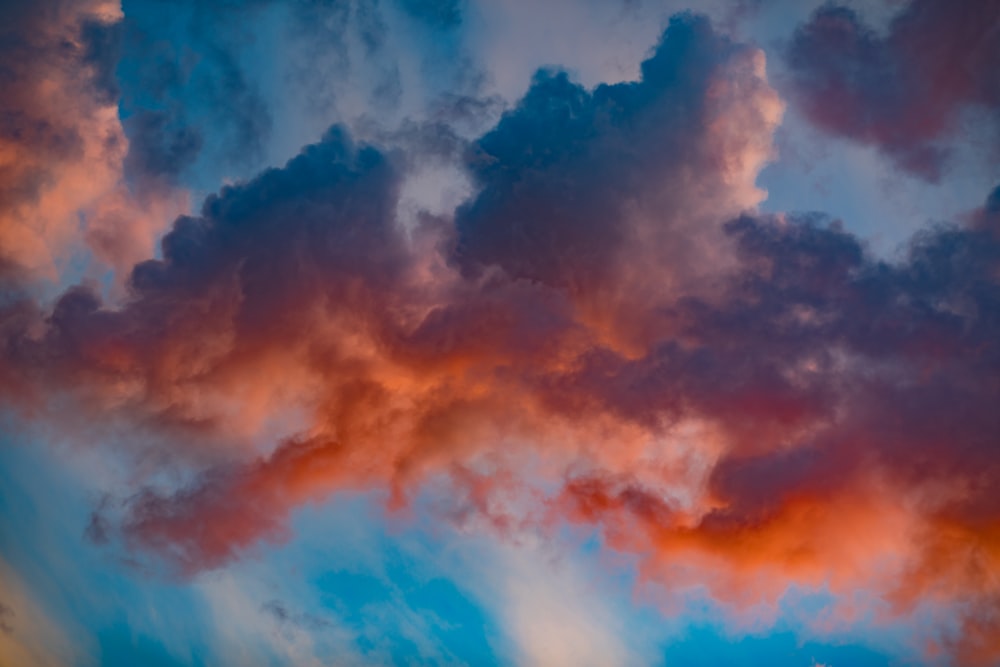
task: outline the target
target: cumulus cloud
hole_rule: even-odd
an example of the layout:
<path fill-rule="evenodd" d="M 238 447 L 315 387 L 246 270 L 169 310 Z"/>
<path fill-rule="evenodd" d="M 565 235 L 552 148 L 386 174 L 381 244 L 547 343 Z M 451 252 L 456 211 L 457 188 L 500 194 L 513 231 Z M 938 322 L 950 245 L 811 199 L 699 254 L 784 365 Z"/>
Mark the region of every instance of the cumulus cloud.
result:
<path fill-rule="evenodd" d="M 879 148 L 900 167 L 931 181 L 939 179 L 945 166 L 949 139 L 962 132 L 960 113 L 971 108 L 994 116 L 1000 101 L 1000 86 L 994 74 L 996 61 L 1000 60 L 1000 39 L 995 28 L 1000 18 L 1000 3 L 990 0 L 963 6 L 941 0 L 915 0 L 907 4 L 891 22 L 885 35 L 875 32 L 854 9 L 834 4 L 824 5 L 795 33 L 785 55 L 792 74 L 793 90 L 807 116 L 823 130 Z"/>
<path fill-rule="evenodd" d="M 117 86 L 113 72 L 118 53 L 120 9 L 114 2 L 69 3 L 50 1 L 29 4 L 7 3 L 2 4 L 2 73 L 5 91 L 0 119 L 0 270 L 19 279 L 59 281 L 85 242 L 100 263 L 118 268 L 129 266 L 150 252 L 162 216 L 170 216 L 185 205 L 182 195 L 168 193 L 137 200 L 122 179 L 122 165 L 129 147 L 117 114 Z"/>
<path fill-rule="evenodd" d="M 541 71 L 516 109 L 504 115 L 497 127 L 474 143 L 467 161 L 480 193 L 457 213 L 457 259 L 467 273 L 479 266 L 499 265 L 509 276 L 582 291 L 597 289 L 622 272 L 621 263 L 644 262 L 644 249 L 682 273 L 692 273 L 692 264 L 704 261 L 707 250 L 697 246 L 698 241 L 714 246 L 719 239 L 700 240 L 700 233 L 713 234 L 707 214 L 722 217 L 756 205 L 762 196 L 752 185 L 757 172 L 769 155 L 769 137 L 781 116 L 781 104 L 764 79 L 763 54 L 715 35 L 705 18 L 675 19 L 652 56 L 642 64 L 640 81 L 600 86 L 589 92 L 560 72 Z M 705 212 L 706 199 L 714 205 Z"/>
<path fill-rule="evenodd" d="M 672 20 L 635 81 L 586 89 L 558 70 L 539 71 L 522 100 L 468 146 L 452 133 L 475 191 L 452 215 L 423 215 L 405 226 L 396 215 L 418 142 L 382 148 L 357 140 L 338 125 L 283 166 L 220 189 L 196 214 L 180 216 L 162 240 L 160 257 L 135 264 L 124 301 L 108 304 L 90 286 L 73 287 L 47 309 L 26 298 L 5 300 L 0 311 L 0 390 L 8 403 L 65 420 L 73 412 L 129 425 L 138 440 L 151 431 L 172 442 L 159 454 L 165 470 L 138 470 L 133 487 L 104 503 L 95 521 L 105 542 L 121 538 L 138 552 L 159 555 L 184 576 L 223 567 L 265 541 L 286 539 L 291 512 L 346 488 L 385 488 L 397 507 L 431 478 L 450 477 L 457 490 L 451 518 L 479 512 L 496 528 L 581 522 L 600 530 L 611 548 L 636 555 L 645 582 L 672 587 L 701 586 L 733 607 L 772 601 L 791 583 L 879 591 L 901 614 L 928 600 L 962 614 L 962 628 L 940 647 L 967 664 L 996 659 L 999 588 L 983 574 L 999 568 L 996 438 L 1000 397 L 1000 218 L 997 192 L 966 220 L 927 229 L 895 262 L 874 258 L 859 239 L 821 216 L 760 216 L 756 175 L 771 156 L 771 138 L 783 106 L 767 82 L 763 53 L 719 35 L 704 18 L 685 14 Z M 268 449 L 252 446 L 268 424 L 292 410 L 302 418 Z M 580 662 L 577 654 L 546 655 L 528 629 L 524 649 L 541 661 Z M 597 636 L 595 647 L 613 658 L 622 654 L 613 638 Z M 590 636 L 594 619 L 581 616 L 566 627 Z"/>
<path fill-rule="evenodd" d="M 207 199 L 200 216 L 180 218 L 162 242 L 163 258 L 138 264 L 131 274 L 131 296 L 121 308 L 108 308 L 86 287 L 68 291 L 29 336 L 12 333 L 9 344 L 16 352 L 11 374 L 26 383 L 69 383 L 81 386 L 92 409 L 115 410 L 192 433 L 237 428 L 283 406 L 305 405 L 314 422 L 261 461 L 214 468 L 172 499 L 147 491 L 131 501 L 126 532 L 140 543 L 172 549 L 185 568 L 211 567 L 230 559 L 262 536 L 279 536 L 286 515 L 294 506 L 346 484 L 379 481 L 399 485 L 511 438 L 567 438 L 569 417 L 558 406 L 576 404 L 575 392 L 559 390 L 566 371 L 605 349 L 606 325 L 596 320 L 575 286 L 506 270 L 492 278 L 465 275 L 462 235 L 474 233 L 460 221 L 456 233 L 434 220 L 409 233 L 394 218 L 400 180 L 399 161 L 370 147 L 356 146 L 338 129 L 285 165 Z M 639 83 L 593 93 L 610 96 L 603 109 L 586 115 L 577 132 L 595 135 L 591 168 L 597 177 L 601 154 L 622 164 L 625 201 L 643 195 L 641 167 L 662 158 L 626 152 L 628 120 L 610 124 L 604 115 L 620 103 L 640 117 L 647 106 L 653 115 L 633 124 L 672 132 L 678 160 L 697 155 L 684 182 L 718 191 L 719 216 L 728 216 L 759 198 L 744 160 L 759 163 L 768 153 L 756 135 L 774 125 L 780 107 L 764 80 L 759 54 L 718 39 L 704 20 L 686 16 L 673 23 Z M 607 205 L 601 225 L 632 230 L 652 224 L 652 213 L 634 200 L 634 216 L 625 203 Z M 526 224 L 563 234 L 569 255 L 588 232 L 551 217 L 544 207 L 525 211 Z M 650 231 L 662 248 L 692 229 L 679 224 Z M 501 124 L 520 121 L 534 113 L 533 91 Z M 729 116 L 713 104 L 743 94 L 748 109 Z M 664 102 L 657 90 L 677 90 L 697 100 L 686 104 Z M 10 315 L 11 330 L 31 320 L 29 309 Z M 662 180 L 668 184 L 679 168 L 667 155 Z M 664 204 L 673 192 L 683 207 L 679 185 L 648 204 Z M 531 152 L 534 135 L 527 134 L 514 154 Z M 257 497 L 255 513 L 235 499 Z M 492 145 L 492 133 L 469 152 Z M 526 402 L 513 397 L 526 391 L 538 398 Z M 606 261 L 608 276 L 624 264 Z M 559 245 L 544 248 L 557 260 Z M 281 380 L 265 380 L 281 367 Z M 711 224 L 706 207 L 699 222 Z"/>
<path fill-rule="evenodd" d="M 778 594 L 789 578 L 834 587 L 865 585 L 884 591 L 902 610 L 927 597 L 969 604 L 966 625 L 957 640 L 966 661 L 992 660 L 996 650 L 982 626 L 995 616 L 996 592 L 974 573 L 998 558 L 990 533 L 998 511 L 987 481 L 995 477 L 996 385 L 997 270 L 1000 248 L 996 225 L 936 228 L 916 237 L 905 261 L 893 266 L 870 258 L 857 240 L 836 227 L 810 221 L 741 219 L 729 224 L 747 267 L 730 286 L 728 300 L 714 306 L 694 299 L 679 306 L 686 342 L 670 341 L 641 360 L 599 361 L 572 380 L 572 386 L 590 386 L 593 404 L 632 417 L 694 413 L 723 429 L 726 448 L 708 478 L 706 503 L 693 513 L 628 477 L 602 471 L 569 479 L 562 502 L 582 521 L 603 521 L 611 540 L 627 550 L 657 554 L 649 559 L 650 577 L 683 582 L 692 570 L 722 569 L 693 579 L 715 581 L 718 596 L 736 601 Z"/>

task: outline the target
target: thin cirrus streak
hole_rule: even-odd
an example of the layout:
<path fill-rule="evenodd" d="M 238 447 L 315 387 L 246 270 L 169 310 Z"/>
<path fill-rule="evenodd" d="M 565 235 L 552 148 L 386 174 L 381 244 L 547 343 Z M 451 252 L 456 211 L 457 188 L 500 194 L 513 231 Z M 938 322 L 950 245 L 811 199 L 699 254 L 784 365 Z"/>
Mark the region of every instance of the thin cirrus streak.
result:
<path fill-rule="evenodd" d="M 976 208 L 920 230 L 894 259 L 876 256 L 857 235 L 819 213 L 765 215 L 757 175 L 775 156 L 771 141 L 788 109 L 766 76 L 764 52 L 720 33 L 704 16 L 674 15 L 636 80 L 584 88 L 559 69 L 541 69 L 520 101 L 472 141 L 430 124 L 403 129 L 456 146 L 474 192 L 449 215 L 423 214 L 410 226 L 399 220 L 399 202 L 420 141 L 384 146 L 339 123 L 285 164 L 209 194 L 199 212 L 176 217 L 156 257 L 132 264 L 119 300 L 90 282 L 64 289 L 50 305 L 38 297 L 32 279 L 43 245 L 87 243 L 104 267 L 131 265 L 155 231 L 136 201 L 175 201 L 182 165 L 149 159 L 146 140 L 165 129 L 152 111 L 132 116 L 132 157 L 120 120 L 94 89 L 70 92 L 94 104 L 70 119 L 50 119 L 53 92 L 15 72 L 27 101 L 7 100 L 4 118 L 28 119 L 41 134 L 6 132 L 1 147 L 33 152 L 46 178 L 29 161 L 4 166 L 6 217 L 0 219 L 0 260 L 20 270 L 0 273 L 0 395 L 7 409 L 72 433 L 81 424 L 96 422 L 128 437 L 104 448 L 129 461 L 132 486 L 106 496 L 85 531 L 99 545 L 122 545 L 134 562 L 162 562 L 183 581 L 228 568 L 265 547 L 293 540 L 292 516 L 343 491 L 382 489 L 397 509 L 446 478 L 451 494 L 436 519 L 458 523 L 472 516 L 505 541 L 529 530 L 550 537 L 566 526 L 584 526 L 600 535 L 604 548 L 636 559 L 639 586 L 654 589 L 666 613 L 696 588 L 732 611 L 777 601 L 790 586 L 828 588 L 837 615 L 858 613 L 847 600 L 864 590 L 882 603 L 864 611 L 886 626 L 927 606 L 949 610 L 951 623 L 919 649 L 962 666 L 1000 662 L 1000 509 L 994 487 L 1000 475 L 1000 186 Z M 906 72 L 927 12 L 942 12 L 941 30 L 971 31 L 939 3 L 914 0 L 892 24 L 885 40 L 862 31 L 856 14 L 827 5 L 792 37 L 792 103 L 822 128 L 877 146 L 908 170 L 940 178 L 945 163 L 923 161 L 959 105 L 997 105 L 983 68 L 995 52 L 996 30 L 974 34 L 981 43 L 946 96 L 921 107 L 926 91 L 904 76 L 894 101 L 841 73 L 869 72 L 870 61 L 811 59 L 817 44 L 855 38 L 877 53 L 874 67 Z M 63 193 L 94 222 L 83 234 L 44 221 Z M 116 147 L 96 172 L 79 172 L 98 133 Z M 291 413 L 297 415 L 275 444 L 258 441 Z M 60 55 L 102 81 L 75 46 Z M 454 6 L 432 15 L 437 29 L 455 29 Z M 62 150 L 60 126 L 85 148 Z M 120 224 L 129 248 L 114 246 L 119 236 L 100 224 Z M 922 109 L 897 126 L 890 120 L 914 104 Z M 94 20 L 110 25 L 121 17 L 94 8 Z M 822 102 L 839 85 L 841 106 Z M 127 188 L 129 168 L 144 185 Z"/>

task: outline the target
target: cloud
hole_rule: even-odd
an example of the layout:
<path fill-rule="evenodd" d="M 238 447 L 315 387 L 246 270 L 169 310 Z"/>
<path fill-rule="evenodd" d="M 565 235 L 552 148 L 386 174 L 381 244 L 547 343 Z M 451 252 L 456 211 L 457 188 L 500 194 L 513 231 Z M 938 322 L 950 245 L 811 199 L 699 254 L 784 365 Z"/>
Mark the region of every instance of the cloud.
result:
<path fill-rule="evenodd" d="M 252 40 L 264 38 L 261 25 L 271 3 L 261 0 L 247 3 L 133 3 L 119 25 L 120 59 L 116 74 L 121 93 L 123 123 L 130 143 L 125 168 L 139 188 L 164 187 L 187 181 L 193 168 L 204 167 L 205 161 L 245 171 L 247 165 L 259 166 L 269 139 L 272 123 L 270 108 L 261 95 L 259 78 L 247 68 L 247 58 Z"/>
<path fill-rule="evenodd" d="M 363 659 L 355 655 L 346 632 L 323 619 L 292 619 L 282 606 L 271 603 L 263 607 L 255 600 L 262 594 L 256 582 L 225 573 L 199 583 L 198 588 L 209 610 L 212 624 L 217 628 L 215 652 L 220 658 L 241 663 L 249 663 L 265 655 L 281 664 L 292 664 L 307 667 L 318 667 L 326 663 L 318 654 L 318 636 L 335 645 L 339 663 L 346 665 L 363 665 Z M 317 629 L 306 627 L 302 623 L 321 623 L 322 636 L 310 631 Z"/>
<path fill-rule="evenodd" d="M 81 254 L 92 253 L 100 269 L 127 267 L 150 252 L 163 216 L 172 216 L 186 204 L 181 193 L 164 193 L 137 199 L 122 179 L 123 162 L 129 147 L 117 115 L 117 83 L 113 73 L 119 50 L 121 11 L 114 2 L 67 3 L 50 0 L 29 5 L 3 3 L 2 74 L 6 91 L 0 107 L 0 269 L 6 279 L 23 286 L 41 281 L 59 284 Z"/>
<path fill-rule="evenodd" d="M 884 37 L 866 25 L 855 10 L 834 4 L 822 6 L 795 34 L 786 52 L 794 95 L 811 121 L 825 131 L 879 148 L 900 167 L 932 182 L 940 179 L 948 152 L 947 142 L 961 132 L 960 113 L 976 106 L 993 116 L 1000 101 L 1000 87 L 992 73 L 1000 54 L 1000 40 L 994 28 L 1000 16 L 1000 5 L 991 1 L 978 3 L 973 7 L 963 7 L 941 0 L 915 0 L 907 4 L 892 21 Z"/>
<path fill-rule="evenodd" d="M 601 471 L 569 478 L 562 502 L 579 521 L 603 523 L 612 543 L 627 551 L 650 554 L 647 576 L 669 582 L 708 581 L 717 597 L 737 602 L 778 595 L 790 580 L 847 591 L 854 586 L 879 589 L 904 612 L 927 598 L 967 608 L 966 627 L 954 638 L 964 665 L 992 659 L 996 592 L 973 572 L 994 566 L 998 555 L 992 536 L 998 509 L 987 482 L 998 474 L 991 436 L 1000 426 L 992 406 L 999 398 L 993 378 L 998 367 L 996 301 L 1000 243 L 996 226 L 936 228 L 915 237 L 906 260 L 894 265 L 870 258 L 857 240 L 836 227 L 812 221 L 741 219 L 727 226 L 738 242 L 745 267 L 730 285 L 728 299 L 712 305 L 695 300 L 679 305 L 686 343 L 671 342 L 637 361 L 600 359 L 566 384 L 590 389 L 589 410 L 612 410 L 634 419 L 694 414 L 721 429 L 726 447 L 708 477 L 706 502 L 695 513 L 627 476 Z"/>
<path fill-rule="evenodd" d="M 965 221 L 926 229 L 896 262 L 874 258 L 859 239 L 822 216 L 763 216 L 755 178 L 768 159 L 783 105 L 767 82 L 763 54 L 718 35 L 706 19 L 686 14 L 673 19 L 635 81 L 586 89 L 558 71 L 540 71 L 523 99 L 462 152 L 475 192 L 452 216 L 424 214 L 404 226 L 396 213 L 420 140 L 384 148 L 357 141 L 338 125 L 283 166 L 222 188 L 196 214 L 179 216 L 161 242 L 161 256 L 134 265 L 123 301 L 109 304 L 87 285 L 67 289 L 48 310 L 24 295 L 12 295 L 0 311 L 0 388 L 7 402 L 57 422 L 127 424 L 138 466 L 130 488 L 103 502 L 91 524 L 105 546 L 121 539 L 137 553 L 158 556 L 185 577 L 224 567 L 266 542 L 287 539 L 291 513 L 345 489 L 380 488 L 397 508 L 431 479 L 450 478 L 457 491 L 449 519 L 480 511 L 500 533 L 524 523 L 546 530 L 569 521 L 599 528 L 610 548 L 635 555 L 644 581 L 671 590 L 700 585 L 734 609 L 774 601 L 791 582 L 848 593 L 859 586 L 877 590 L 903 615 L 925 600 L 963 614 L 963 628 L 942 647 L 965 662 L 995 659 L 998 588 L 981 575 L 1000 566 L 995 537 L 1000 510 L 991 491 L 1000 471 L 993 451 L 1000 394 L 1000 231 L 995 194 Z M 525 650 L 540 661 L 580 661 L 570 644 L 587 635 L 612 663 L 623 654 L 612 636 L 596 635 L 594 618 L 580 616 L 563 655 L 542 655 L 533 623 L 523 632 Z M 264 447 L 259 438 L 284 418 L 294 424 Z M 427 134 L 430 145 L 444 136 L 448 154 L 463 143 L 454 133 Z M 220 610 L 240 606 L 225 589 Z"/>
<path fill-rule="evenodd" d="M 546 554 L 543 547 L 524 545 L 503 550 L 501 605 L 502 613 L 518 653 L 517 664 L 535 667 L 549 666 L 553 667 L 650 664 L 651 655 L 643 655 L 629 644 L 624 620 L 600 594 L 578 564 Z"/>
<path fill-rule="evenodd" d="M 692 273 L 691 264 L 702 262 L 718 240 L 699 215 L 704 202 L 718 196 L 710 214 L 721 217 L 754 206 L 761 198 L 752 183 L 756 173 L 770 155 L 769 138 L 781 115 L 781 105 L 763 75 L 763 55 L 715 34 L 705 18 L 674 17 L 653 55 L 642 64 L 640 81 L 599 86 L 591 93 L 559 71 L 541 71 L 516 109 L 504 114 L 498 126 L 475 142 L 467 161 L 479 194 L 458 211 L 456 259 L 467 274 L 495 264 L 509 275 L 575 291 L 593 291 L 622 276 L 622 264 L 666 263 L 678 272 Z M 656 260 L 642 256 L 646 251 L 656 255 Z"/>
<path fill-rule="evenodd" d="M 7 2 L 2 5 L 2 73 L 5 91 L 0 108 L 0 266 L 5 272 L 55 274 L 57 258 L 77 233 L 73 213 L 112 186 L 115 175 L 113 165 L 120 137 L 114 112 L 97 98 L 87 46 L 80 41 L 81 25 L 93 26 L 116 19 L 113 5 L 95 2 L 66 6 L 62 3 L 50 2 L 29 7 Z"/>
<path fill-rule="evenodd" d="M 126 414 L 147 426 L 172 428 L 197 440 L 234 428 L 245 433 L 283 409 L 302 406 L 313 422 L 258 461 L 223 461 L 174 494 L 145 490 L 129 502 L 124 524 L 129 540 L 168 551 L 187 572 L 224 564 L 263 537 L 280 538 L 289 511 L 350 484 L 386 483 L 403 490 L 423 476 L 514 438 L 572 440 L 579 435 L 559 406 L 575 405 L 580 392 L 559 390 L 567 369 L 607 351 L 576 288 L 558 280 L 533 282 L 515 272 L 485 282 L 452 269 L 453 232 L 434 220 L 408 233 L 394 219 L 402 173 L 393 157 L 366 146 L 354 146 L 342 130 L 336 129 L 287 164 L 209 198 L 198 217 L 180 217 L 162 243 L 163 259 L 140 263 L 131 274 L 131 297 L 118 309 L 108 308 L 86 287 L 67 291 L 41 326 L 42 336 L 16 338 L 18 372 L 25 381 L 78 385 L 91 409 Z M 717 192 L 715 212 L 724 217 L 759 199 L 751 175 L 767 156 L 767 142 L 756 135 L 773 127 L 781 108 L 764 80 L 760 55 L 717 38 L 704 20 L 684 16 L 673 23 L 641 82 L 596 91 L 597 104 L 574 131 L 593 138 L 589 168 L 597 179 L 603 154 L 609 172 L 639 197 L 654 187 L 641 177 L 642 167 L 665 161 L 664 175 L 676 175 L 678 160 L 701 156 L 687 167 L 684 184 Z M 661 156 L 626 150 L 631 125 L 671 132 L 678 153 Z M 518 148 L 506 125 L 532 115 L 534 90 L 478 147 L 505 139 L 513 156 L 533 152 L 531 133 Z M 543 209 L 526 211 L 527 224 L 566 236 L 565 253 L 575 262 L 573 230 Z M 635 229 L 653 222 L 634 200 L 635 218 L 627 219 L 622 202 L 605 205 L 609 218 L 593 224 Z M 692 228 L 649 230 L 658 242 L 645 250 L 644 261 Z M 618 104 L 637 118 L 609 124 L 604 116 Z M 465 209 L 459 212 L 458 236 L 474 234 Z M 591 96 L 563 78 L 558 85 L 587 101 Z M 749 102 L 733 113 L 724 110 L 736 96 Z M 548 182 L 565 176 L 537 177 L 540 195 Z M 609 277 L 626 265 L 607 260 Z M 687 133 L 684 128 L 698 127 L 701 113 L 708 129 Z M 573 169 L 559 157 L 551 170 Z M 558 261 L 559 245 L 544 248 Z M 479 193 L 476 203 L 498 197 Z M 359 454 L 380 451 L 374 459 Z"/>
<path fill-rule="evenodd" d="M 261 402 L 277 396 L 273 382 L 248 383 L 250 368 L 288 362 L 288 374 L 324 345 L 320 334 L 316 340 L 301 335 L 324 322 L 326 309 L 361 322 L 383 297 L 398 298 L 392 288 L 407 265 L 392 218 L 398 178 L 387 160 L 371 148 L 355 152 L 341 132 L 333 131 L 325 143 L 311 147 L 282 170 L 270 170 L 248 184 L 232 187 L 206 201 L 201 217 L 181 217 L 162 241 L 163 259 L 136 264 L 130 279 L 131 296 L 120 309 L 105 308 L 96 292 L 83 286 L 66 291 L 43 322 L 23 300 L 11 304 L 6 326 L 36 327 L 36 336 L 10 341 L 15 358 L 5 369 L 20 376 L 26 388 L 35 381 L 73 384 L 84 388 L 100 409 L 139 410 L 132 416 L 183 422 L 193 427 L 211 417 L 212 401 L 223 402 L 231 389 L 246 399 L 259 390 Z M 185 388 L 216 383 L 223 392 L 195 399 Z M 243 402 L 241 419 L 251 419 Z"/>

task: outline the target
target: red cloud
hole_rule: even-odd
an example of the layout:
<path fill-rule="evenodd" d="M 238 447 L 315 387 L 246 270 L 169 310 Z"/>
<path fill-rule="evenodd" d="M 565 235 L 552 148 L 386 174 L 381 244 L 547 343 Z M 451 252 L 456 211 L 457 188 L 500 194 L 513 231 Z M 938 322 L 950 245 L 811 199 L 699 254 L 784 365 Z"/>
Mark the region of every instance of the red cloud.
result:
<path fill-rule="evenodd" d="M 958 660 L 995 659 L 1000 583 L 973 574 L 996 571 L 1000 416 L 1000 246 L 993 196 L 971 225 L 932 228 L 915 239 L 907 257 L 893 264 L 870 257 L 858 239 L 820 218 L 764 218 L 739 214 L 760 201 L 752 180 L 766 155 L 781 106 L 764 78 L 760 54 L 717 36 L 703 18 L 676 17 L 639 81 L 587 91 L 559 75 L 540 75 L 523 101 L 469 151 L 479 193 L 456 213 L 455 226 L 437 220 L 405 231 L 394 217 L 403 174 L 398 157 L 354 142 L 338 127 L 285 165 L 209 197 L 198 215 L 180 217 L 162 243 L 162 258 L 135 265 L 125 302 L 110 308 L 87 288 L 72 288 L 47 313 L 27 299 L 5 301 L 0 314 L 0 391 L 58 422 L 82 415 L 130 424 L 137 440 L 153 435 L 170 441 L 157 458 L 193 474 L 176 488 L 150 485 L 121 501 L 121 530 L 129 544 L 162 555 L 187 574 L 224 565 L 263 540 L 283 538 L 290 512 L 345 488 L 389 488 L 399 502 L 433 476 L 450 475 L 464 493 L 452 515 L 481 511 L 500 529 L 518 522 L 579 521 L 602 528 L 612 547 L 638 555 L 648 580 L 702 582 L 721 598 L 738 603 L 774 597 L 791 582 L 870 588 L 905 610 L 922 597 L 967 610 L 966 629 L 951 648 Z M 212 444 L 246 443 L 293 412 L 298 426 L 269 453 Z M 60 413 L 43 412 L 58 393 Z"/>

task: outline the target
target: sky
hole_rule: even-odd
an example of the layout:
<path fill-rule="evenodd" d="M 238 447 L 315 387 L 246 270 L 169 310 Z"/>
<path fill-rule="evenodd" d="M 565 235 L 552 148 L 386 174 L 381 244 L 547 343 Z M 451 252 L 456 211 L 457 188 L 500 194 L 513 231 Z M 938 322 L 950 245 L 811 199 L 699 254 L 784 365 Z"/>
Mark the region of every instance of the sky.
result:
<path fill-rule="evenodd" d="M 626 666 L 851 667 L 1000 665 L 1000 156 L 1000 0 L 31 0 L 0 0 L 0 667 Z"/>

